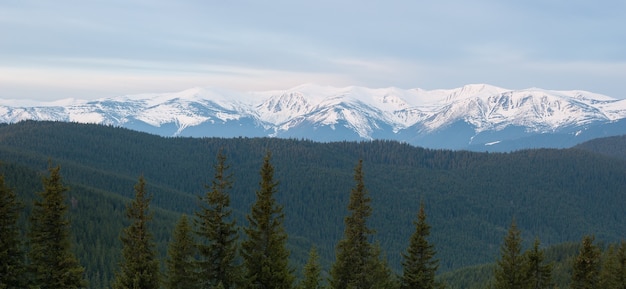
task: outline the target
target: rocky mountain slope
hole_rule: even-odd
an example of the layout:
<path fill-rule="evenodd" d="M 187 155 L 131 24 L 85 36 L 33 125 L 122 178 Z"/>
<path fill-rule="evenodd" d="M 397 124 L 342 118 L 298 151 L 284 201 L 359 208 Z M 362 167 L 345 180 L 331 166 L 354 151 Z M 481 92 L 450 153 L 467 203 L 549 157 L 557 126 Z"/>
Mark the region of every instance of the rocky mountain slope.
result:
<path fill-rule="evenodd" d="M 535 88 L 520 90 L 510 90 L 484 84 L 467 85 L 457 89 L 439 90 L 352 87 L 339 88 L 306 84 L 288 90 L 244 93 L 210 88 L 194 88 L 174 93 L 146 94 L 114 97 L 88 101 L 72 99 L 49 103 L 32 103 L 28 105 L 10 100 L 0 100 L 0 122 L 12 123 L 24 120 L 48 120 L 103 124 L 124 127 L 165 136 L 219 136 L 226 137 L 243 136 L 247 137 L 266 136 L 286 138 L 304 138 L 319 141 L 390 139 L 431 148 L 463 149 L 496 151 L 538 147 L 568 147 L 596 137 L 626 134 L 626 101 L 584 91 L 554 91 Z"/>

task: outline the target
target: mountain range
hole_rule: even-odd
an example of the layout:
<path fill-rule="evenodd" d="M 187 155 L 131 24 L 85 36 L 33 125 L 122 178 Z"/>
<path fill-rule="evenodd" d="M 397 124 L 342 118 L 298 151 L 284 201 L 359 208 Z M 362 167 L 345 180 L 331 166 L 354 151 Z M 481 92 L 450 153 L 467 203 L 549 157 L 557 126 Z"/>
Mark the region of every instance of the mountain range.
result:
<path fill-rule="evenodd" d="M 599 137 L 626 134 L 626 99 L 619 99 L 584 91 L 558 91 L 535 88 L 519 90 L 511 90 L 484 84 L 473 84 L 454 89 L 433 90 L 388 88 L 376 89 L 352 86 L 340 88 L 307 84 L 285 90 L 254 92 L 238 92 L 213 88 L 195 88 L 173 93 L 153 93 L 87 100 L 66 99 L 54 102 L 28 102 L 13 100 L 0 100 L 0 122 L 13 123 L 25 120 L 45 120 L 112 125 L 164 136 L 223 137 L 257 137 L 300 138 L 323 142 L 383 139 L 399 141 L 422 147 L 442 149 L 461 149 L 481 151 L 509 151 L 518 149 L 544 147 L 555 148 L 569 147 Z"/>

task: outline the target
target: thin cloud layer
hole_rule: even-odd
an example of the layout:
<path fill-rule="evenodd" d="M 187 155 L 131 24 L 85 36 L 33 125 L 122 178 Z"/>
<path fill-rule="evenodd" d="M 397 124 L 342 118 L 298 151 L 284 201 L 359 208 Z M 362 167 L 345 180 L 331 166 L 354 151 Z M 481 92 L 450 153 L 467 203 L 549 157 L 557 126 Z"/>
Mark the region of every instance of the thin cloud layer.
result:
<path fill-rule="evenodd" d="M 144 92 L 175 91 L 197 86 L 214 86 L 244 91 L 288 88 L 304 83 L 340 86 L 354 85 L 429 89 L 458 87 L 470 83 L 487 83 L 513 89 L 536 87 L 561 90 L 574 89 L 588 90 L 618 98 L 626 98 L 626 16 L 626 3 L 622 1 L 526 1 L 522 2 L 445 0 L 441 1 L 247 1 L 164 1 L 160 0 L 62 1 L 10 0 L 0 2 L 0 98 L 23 98 L 47 100 L 72 97 L 86 99 Z"/>

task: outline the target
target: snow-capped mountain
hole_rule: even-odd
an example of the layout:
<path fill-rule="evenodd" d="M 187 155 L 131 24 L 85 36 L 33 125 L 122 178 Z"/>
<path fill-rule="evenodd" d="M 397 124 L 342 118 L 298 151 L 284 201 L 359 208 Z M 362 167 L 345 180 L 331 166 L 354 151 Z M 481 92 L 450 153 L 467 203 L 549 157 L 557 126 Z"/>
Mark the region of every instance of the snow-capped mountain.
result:
<path fill-rule="evenodd" d="M 535 147 L 565 147 L 600 136 L 626 134 L 626 101 L 584 91 L 554 91 L 535 88 L 520 90 L 512 90 L 481 84 L 446 90 L 436 90 L 352 87 L 338 88 L 308 84 L 282 91 L 252 92 L 245 93 L 209 88 L 196 88 L 174 93 L 148 94 L 114 97 L 89 101 L 69 99 L 50 103 L 25 103 L 0 99 L 0 122 L 10 123 L 26 120 L 49 120 L 114 125 L 166 136 L 215 136 L 224 137 L 245 136 L 254 137 L 263 136 L 301 138 L 322 141 L 384 139 L 397 140 L 425 147 L 482 150 L 506 150 Z"/>

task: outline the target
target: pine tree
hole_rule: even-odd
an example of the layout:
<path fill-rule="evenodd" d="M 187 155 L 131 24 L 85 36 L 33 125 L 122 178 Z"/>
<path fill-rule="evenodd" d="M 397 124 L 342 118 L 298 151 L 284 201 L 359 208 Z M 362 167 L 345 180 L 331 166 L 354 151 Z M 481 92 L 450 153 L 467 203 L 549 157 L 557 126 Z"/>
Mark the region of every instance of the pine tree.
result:
<path fill-rule="evenodd" d="M 529 289 L 536 289 L 553 288 L 552 275 L 552 264 L 544 264 L 544 254 L 542 250 L 539 250 L 539 239 L 535 239 L 533 246 L 531 250 L 525 253 L 526 265 L 525 269 L 526 275 L 527 284 Z"/>
<path fill-rule="evenodd" d="M 614 245 L 612 243 L 605 252 L 603 252 L 601 259 L 601 266 L 599 279 L 598 284 L 600 288 L 607 289 L 614 289 L 617 287 L 616 285 L 614 272 L 617 265 L 616 254 L 615 255 L 616 250 Z"/>
<path fill-rule="evenodd" d="M 403 289 L 413 289 L 417 288 L 422 289 L 428 289 L 439 288 L 435 281 L 435 275 L 438 268 L 438 260 L 434 258 L 436 252 L 433 245 L 429 243 L 427 239 L 430 234 L 430 226 L 426 221 L 426 215 L 423 202 L 421 203 L 417 219 L 414 223 L 415 225 L 415 232 L 412 234 L 407 252 L 403 256 L 404 260 L 402 264 L 403 266 L 403 275 L 401 279 Z"/>
<path fill-rule="evenodd" d="M 221 283 L 224 289 L 236 288 L 241 282 L 241 266 L 236 263 L 238 245 L 237 247 L 238 233 L 236 227 L 236 222 L 231 215 L 229 191 L 232 187 L 232 175 L 227 173 L 229 167 L 226 163 L 226 158 L 220 151 L 217 156 L 217 162 L 214 166 L 215 174 L 211 185 L 205 196 L 200 198 L 202 204 L 200 210 L 195 214 L 196 234 L 199 238 L 198 249 L 201 258 L 198 262 L 200 288 L 210 289 Z"/>
<path fill-rule="evenodd" d="M 617 288 L 622 289 L 626 289 L 626 241 L 621 241 L 616 253 L 616 261 L 617 265 L 615 269 L 615 277 Z"/>
<path fill-rule="evenodd" d="M 321 288 L 321 267 L 319 263 L 319 255 L 318 255 L 315 247 L 312 247 L 309 253 L 309 256 L 307 262 L 304 267 L 303 278 L 299 285 L 298 289 L 317 289 Z"/>
<path fill-rule="evenodd" d="M 391 269 L 387 261 L 386 257 L 383 253 L 379 243 L 372 244 L 372 256 L 369 260 L 367 268 L 368 272 L 370 272 L 369 283 L 371 284 L 371 288 L 400 289 L 401 284 L 395 273 Z"/>
<path fill-rule="evenodd" d="M 374 249 L 369 240 L 374 231 L 367 226 L 367 218 L 371 215 L 372 211 L 370 204 L 371 200 L 365 187 L 362 166 L 362 161 L 361 159 L 354 170 L 355 187 L 351 190 L 348 211 L 352 213 L 345 218 L 345 225 L 344 236 L 337 245 L 336 254 L 336 260 L 331 269 L 330 275 L 330 286 L 334 289 L 344 289 L 351 288 L 360 289 L 371 288 L 378 280 L 374 280 L 372 269 L 378 260 L 374 254 Z"/>
<path fill-rule="evenodd" d="M 151 199 L 145 190 L 146 183 L 144 177 L 141 176 L 134 188 L 135 192 L 135 197 L 126 209 L 126 217 L 130 220 L 131 224 L 123 230 L 120 238 L 123 246 L 122 251 L 122 260 L 119 270 L 116 274 L 113 288 L 118 289 L 151 289 L 158 288 L 160 283 L 159 272 L 159 262 L 156 256 L 155 245 L 152 235 L 148 227 L 149 222 L 152 217 L 149 208 Z"/>
<path fill-rule="evenodd" d="M 608 289 L 626 289 L 626 242 L 622 241 L 619 245 L 615 244 L 610 245 L 608 249 L 604 254 L 600 273 L 599 288 Z"/>
<path fill-rule="evenodd" d="M 616 261 L 617 265 L 615 268 L 615 276 L 616 284 L 618 289 L 626 289 L 626 241 L 621 241 L 616 253 Z"/>
<path fill-rule="evenodd" d="M 522 245 L 521 233 L 514 220 L 513 220 L 507 234 L 501 247 L 501 257 L 497 262 L 494 274 L 495 276 L 495 282 L 494 287 L 497 289 L 522 289 L 527 285 L 525 273 L 524 274 L 525 259 L 521 252 L 521 243 Z"/>
<path fill-rule="evenodd" d="M 166 289 L 190 289 L 199 288 L 199 284 L 195 270 L 195 263 L 196 247 L 193 238 L 191 227 L 188 221 L 187 216 L 183 214 L 176 226 L 173 233 L 172 240 L 169 245 L 168 254 L 168 258 L 166 261 L 167 276 Z"/>
<path fill-rule="evenodd" d="M 583 237 L 582 244 L 579 253 L 573 265 L 572 280 L 570 287 L 573 289 L 593 289 L 598 288 L 600 268 L 600 260 L 601 254 L 600 249 L 597 245 L 593 244 L 595 237 L 587 235 Z"/>
<path fill-rule="evenodd" d="M 30 217 L 30 230 L 29 234 L 30 248 L 28 255 L 30 263 L 30 271 L 32 275 L 32 287 L 39 288 L 83 288 L 87 285 L 84 279 L 84 269 L 79 263 L 72 250 L 72 245 L 70 235 L 70 223 L 67 217 L 68 206 L 66 202 L 65 194 L 69 189 L 63 185 L 60 173 L 60 166 L 55 167 L 49 166 L 49 177 L 43 177 L 43 191 L 39 193 L 41 200 L 36 200 Z"/>
<path fill-rule="evenodd" d="M 283 207 L 277 204 L 274 196 L 277 192 L 278 183 L 273 180 L 274 169 L 270 162 L 271 154 L 267 152 L 260 172 L 261 176 L 260 188 L 256 193 L 256 202 L 252 205 L 251 213 L 246 216 L 250 226 L 244 228 L 247 238 L 242 244 L 242 255 L 246 271 L 246 283 L 249 288 L 262 288 L 283 289 L 292 288 L 294 277 L 288 266 L 288 260 L 290 253 L 285 246 L 288 236 L 283 226 L 284 218 Z"/>
<path fill-rule="evenodd" d="M 20 240 L 20 231 L 17 224 L 21 208 L 21 204 L 17 200 L 16 193 L 5 184 L 5 179 L 4 175 L 0 175 L 0 267 L 0 288 L 4 289 L 25 288 L 26 284 L 24 257 L 24 253 L 22 249 L 22 243 Z"/>

